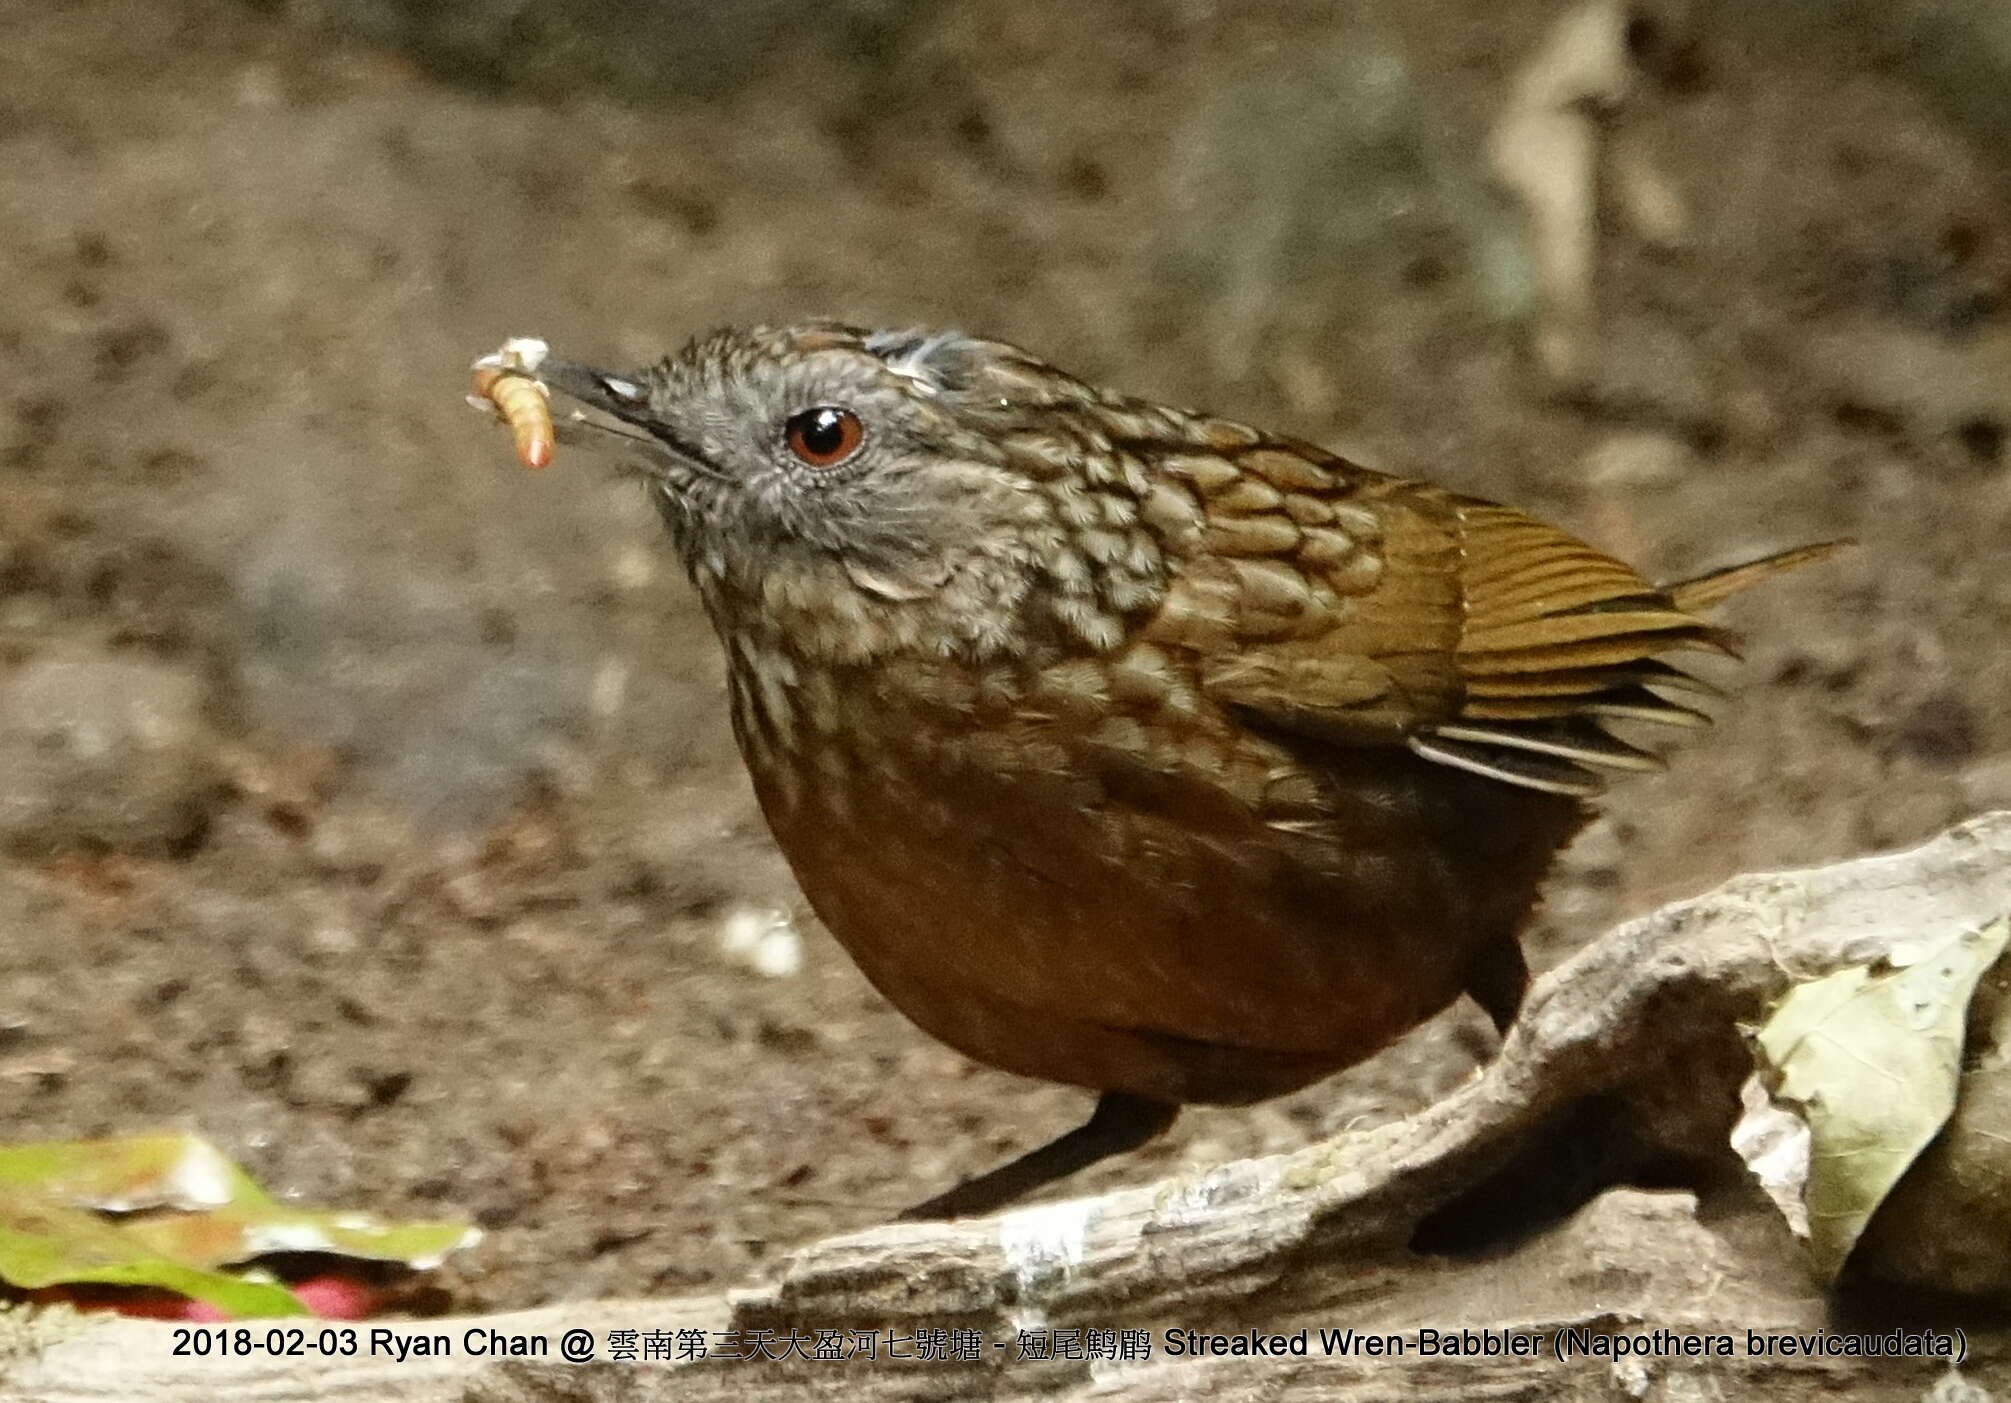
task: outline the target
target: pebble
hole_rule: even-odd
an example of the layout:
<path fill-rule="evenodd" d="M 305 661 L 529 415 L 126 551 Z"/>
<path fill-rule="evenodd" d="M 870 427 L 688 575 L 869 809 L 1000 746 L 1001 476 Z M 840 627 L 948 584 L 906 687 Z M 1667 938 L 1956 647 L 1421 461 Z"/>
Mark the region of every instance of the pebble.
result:
<path fill-rule="evenodd" d="M 213 739 L 202 717 L 206 686 L 196 672 L 175 666 L 90 652 L 43 653 L 0 677 L 0 846 L 30 854 L 80 850 L 168 856 L 184 851 L 200 836 L 218 782 Z"/>
<path fill-rule="evenodd" d="M 1697 454 L 1685 443 L 1674 435 L 1640 430 L 1628 430 L 1608 434 L 1587 451 L 1580 470 L 1582 479 L 1598 489 L 1634 490 L 1678 481 L 1698 470 Z"/>
<path fill-rule="evenodd" d="M 802 941 L 788 915 L 777 910 L 743 907 L 732 912 L 722 921 L 719 931 L 720 948 L 727 958 L 754 972 L 770 978 L 786 978 L 799 973 L 802 963 Z"/>

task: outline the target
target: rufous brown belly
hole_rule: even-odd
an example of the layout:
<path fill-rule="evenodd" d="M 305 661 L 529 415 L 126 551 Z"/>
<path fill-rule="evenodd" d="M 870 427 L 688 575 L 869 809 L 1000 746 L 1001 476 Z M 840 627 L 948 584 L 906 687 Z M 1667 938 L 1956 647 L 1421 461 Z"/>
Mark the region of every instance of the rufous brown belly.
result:
<path fill-rule="evenodd" d="M 812 906 L 878 989 L 919 1026 L 973 1058 L 1023 1075 L 1177 1102 L 1241 1103 L 1279 1095 L 1363 1059 L 1486 980 L 1512 947 L 1550 854 L 1583 820 L 1580 804 L 1444 770 L 1402 751 L 1365 752 L 1308 770 L 1330 810 L 1317 838 L 1266 824 L 1246 802 L 1200 775 L 1147 772 L 1097 746 L 1057 747 L 1066 763 L 1044 772 L 960 763 L 956 740 L 925 736 L 912 718 L 880 717 L 876 745 L 799 765 L 815 782 L 785 783 L 759 762 L 753 768 L 764 811 Z M 1298 763 L 1286 747 L 1252 737 L 1250 762 L 1275 770 Z"/>

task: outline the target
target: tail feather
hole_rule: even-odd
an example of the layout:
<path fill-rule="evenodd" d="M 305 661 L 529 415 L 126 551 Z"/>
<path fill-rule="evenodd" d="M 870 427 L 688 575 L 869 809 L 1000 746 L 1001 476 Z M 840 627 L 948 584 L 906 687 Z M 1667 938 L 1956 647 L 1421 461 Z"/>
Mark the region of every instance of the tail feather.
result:
<path fill-rule="evenodd" d="M 1545 792 L 1589 797 L 1603 787 L 1603 772 L 1656 768 L 1661 757 L 1616 738 L 1602 724 L 1615 721 L 1693 727 L 1708 723 L 1706 714 L 1662 697 L 1656 688 L 1710 692 L 1715 690 L 1654 655 L 1707 648 L 1737 656 L 1735 636 L 1704 621 L 1703 612 L 1766 578 L 1825 558 L 1848 542 L 1804 546 L 1657 588 L 1612 558 L 1525 515 L 1489 504 L 1468 503 L 1462 511 L 1464 625 L 1457 651 L 1464 698 L 1456 715 L 1420 728 L 1407 739 L 1412 749 L 1428 759 Z"/>
<path fill-rule="evenodd" d="M 1687 580 L 1662 586 L 1663 591 L 1679 612 L 1692 613 L 1708 609 L 1774 575 L 1822 560 L 1854 542 L 1846 538 L 1794 548 L 1755 560 L 1705 573 Z"/>

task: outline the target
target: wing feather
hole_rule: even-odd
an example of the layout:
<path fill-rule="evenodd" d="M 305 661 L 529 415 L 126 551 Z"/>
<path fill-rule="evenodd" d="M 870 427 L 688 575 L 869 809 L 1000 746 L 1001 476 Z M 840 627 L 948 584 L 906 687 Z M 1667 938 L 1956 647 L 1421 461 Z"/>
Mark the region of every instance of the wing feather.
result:
<path fill-rule="evenodd" d="M 1465 691 L 1456 717 L 1421 725 L 1408 740 L 1419 755 L 1548 792 L 1597 793 L 1603 772 L 1660 769 L 1660 756 L 1621 740 L 1604 728 L 1608 720 L 1691 727 L 1709 724 L 1706 714 L 1662 696 L 1656 688 L 1711 692 L 1711 687 L 1662 661 L 1657 654 L 1680 650 L 1713 650 L 1736 655 L 1735 638 L 1700 617 L 1702 610 L 1776 573 L 1824 557 L 1831 546 L 1806 547 L 1660 589 L 1611 557 L 1525 514 L 1490 503 L 1461 503 L 1465 624 L 1456 652 Z M 1569 765 L 1569 772 L 1530 764 L 1531 754 Z"/>
<path fill-rule="evenodd" d="M 1336 746 L 1402 744 L 1429 760 L 1546 793 L 1587 796 L 1601 792 L 1607 773 L 1660 769 L 1661 757 L 1609 733 L 1611 721 L 1692 728 L 1708 724 L 1706 714 L 1663 695 L 1664 690 L 1717 695 L 1715 688 L 1664 661 L 1660 655 L 1689 649 L 1736 654 L 1734 636 L 1701 617 L 1704 609 L 1774 574 L 1823 557 L 1832 546 L 1806 547 L 1663 587 L 1569 534 L 1517 510 L 1363 470 L 1324 455 L 1316 461 L 1331 485 L 1295 480 L 1292 500 L 1279 496 L 1267 531 L 1213 539 L 1213 554 L 1191 559 L 1147 637 L 1195 649 L 1203 692 L 1253 721 Z M 1297 572 L 1314 607 L 1274 621 L 1255 596 L 1268 577 L 1221 558 L 1249 551 Z M 1222 482 L 1182 490 L 1220 493 L 1240 480 L 1232 474 Z M 1293 448 L 1310 462 L 1317 450 Z"/>

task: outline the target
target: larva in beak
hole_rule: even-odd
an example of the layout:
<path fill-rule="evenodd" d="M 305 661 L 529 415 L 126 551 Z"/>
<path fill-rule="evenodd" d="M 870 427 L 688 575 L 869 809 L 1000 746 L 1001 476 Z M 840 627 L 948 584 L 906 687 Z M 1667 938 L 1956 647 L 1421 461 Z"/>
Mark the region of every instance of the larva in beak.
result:
<path fill-rule="evenodd" d="M 509 427 L 516 455 L 527 468 L 542 469 L 551 462 L 556 440 L 547 387 L 537 378 L 536 371 L 548 352 L 547 344 L 534 338 L 512 338 L 498 351 L 475 360 L 469 404 L 493 412 Z"/>

